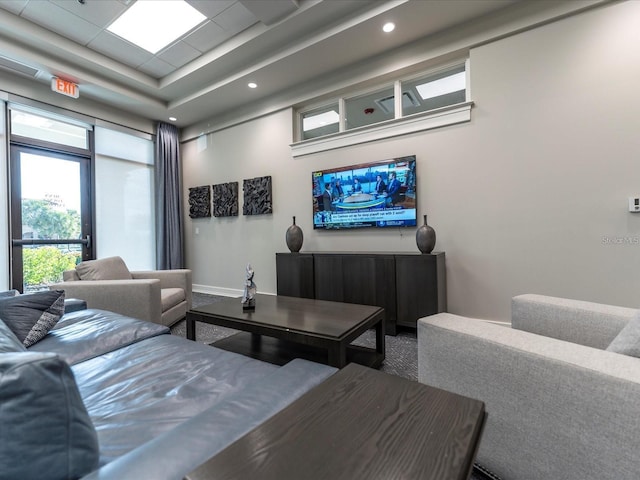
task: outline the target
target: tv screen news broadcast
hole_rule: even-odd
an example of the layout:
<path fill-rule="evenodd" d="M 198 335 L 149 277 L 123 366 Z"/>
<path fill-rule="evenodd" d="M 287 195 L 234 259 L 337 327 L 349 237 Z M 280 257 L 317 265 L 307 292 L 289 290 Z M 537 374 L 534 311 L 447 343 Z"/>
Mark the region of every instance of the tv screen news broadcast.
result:
<path fill-rule="evenodd" d="M 338 229 L 375 227 L 379 228 L 398 227 L 414 227 L 417 223 L 416 198 L 416 156 L 408 156 L 397 158 L 312 172 L 313 198 L 313 221 L 314 229 Z"/>

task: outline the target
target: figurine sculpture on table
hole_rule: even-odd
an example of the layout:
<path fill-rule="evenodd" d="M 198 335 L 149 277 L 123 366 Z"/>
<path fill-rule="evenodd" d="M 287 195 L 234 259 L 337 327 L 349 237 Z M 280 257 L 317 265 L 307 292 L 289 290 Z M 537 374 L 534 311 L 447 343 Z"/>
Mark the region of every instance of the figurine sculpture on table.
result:
<path fill-rule="evenodd" d="M 255 305 L 256 285 L 253 280 L 254 275 L 254 271 L 249 263 L 247 264 L 246 271 L 246 277 L 243 296 L 242 301 L 243 311 L 251 311 L 255 310 Z"/>

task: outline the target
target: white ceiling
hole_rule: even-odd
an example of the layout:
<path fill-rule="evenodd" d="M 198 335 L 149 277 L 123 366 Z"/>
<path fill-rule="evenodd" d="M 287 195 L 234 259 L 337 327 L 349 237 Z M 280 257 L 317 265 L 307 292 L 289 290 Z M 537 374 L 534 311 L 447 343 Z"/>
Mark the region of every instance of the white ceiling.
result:
<path fill-rule="evenodd" d="M 155 55 L 131 44 L 107 31 L 106 27 L 136 0 L 0 0 L 0 78 L 6 70 L 3 63 L 13 71 L 19 67 L 24 73 L 47 88 L 53 75 L 80 83 L 81 96 L 105 103 L 146 118 L 167 121 L 169 116 L 177 117 L 177 126 L 187 126 L 256 103 L 349 68 L 365 60 L 374 58 L 424 37 L 512 5 L 514 0 L 186 0 L 208 18 L 206 22 Z M 398 27 L 390 34 L 381 33 L 382 24 L 391 19 Z M 252 90 L 247 88 L 248 81 L 255 81 L 259 88 Z"/>

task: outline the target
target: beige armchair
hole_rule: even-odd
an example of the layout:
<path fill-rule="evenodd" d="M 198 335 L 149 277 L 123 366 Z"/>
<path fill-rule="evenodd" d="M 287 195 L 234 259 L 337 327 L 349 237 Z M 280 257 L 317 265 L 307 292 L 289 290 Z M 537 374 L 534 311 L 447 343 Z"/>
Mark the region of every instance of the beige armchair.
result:
<path fill-rule="evenodd" d="M 506 479 L 531 480 L 549 479 L 580 480 L 602 479 L 637 480 L 640 472 L 640 359 L 623 353 L 618 345 L 627 337 L 627 325 L 634 327 L 639 311 L 635 309 L 560 298 L 527 294 L 512 298 L 512 324 L 507 326 L 446 313 L 418 319 L 418 381 L 486 402 L 488 416 L 477 458 L 480 464 Z"/>
<path fill-rule="evenodd" d="M 65 290 L 67 298 L 78 298 L 86 301 L 88 308 L 108 310 L 132 317 L 170 326 L 185 317 L 192 304 L 192 281 L 191 270 L 185 269 L 149 271 L 129 271 L 121 257 L 110 257 L 102 259 L 83 262 L 77 265 L 76 269 L 64 272 L 62 283 L 50 285 L 50 289 L 58 289 Z"/>

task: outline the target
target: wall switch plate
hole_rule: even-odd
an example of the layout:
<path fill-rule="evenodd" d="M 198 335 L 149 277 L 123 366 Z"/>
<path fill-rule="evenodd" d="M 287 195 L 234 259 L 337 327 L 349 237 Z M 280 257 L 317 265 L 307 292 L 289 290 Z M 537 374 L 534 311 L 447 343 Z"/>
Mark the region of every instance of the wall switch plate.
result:
<path fill-rule="evenodd" d="M 635 213 L 640 212 L 640 197 L 629 197 L 629 211 Z"/>

